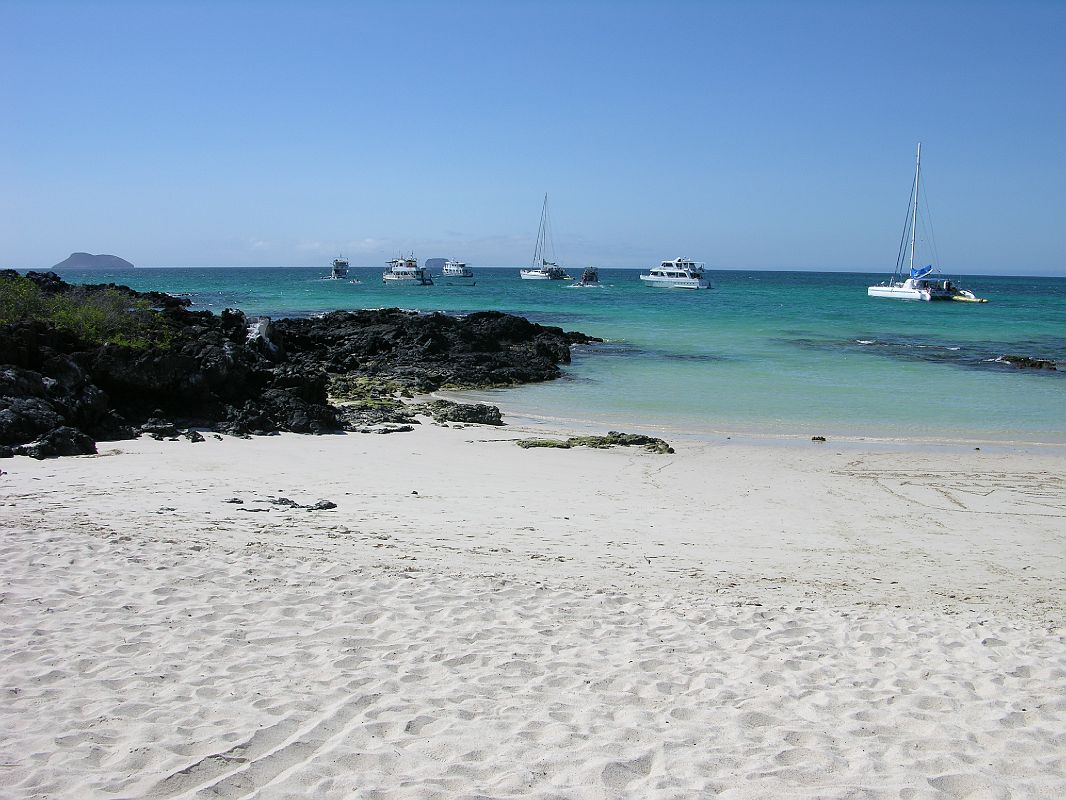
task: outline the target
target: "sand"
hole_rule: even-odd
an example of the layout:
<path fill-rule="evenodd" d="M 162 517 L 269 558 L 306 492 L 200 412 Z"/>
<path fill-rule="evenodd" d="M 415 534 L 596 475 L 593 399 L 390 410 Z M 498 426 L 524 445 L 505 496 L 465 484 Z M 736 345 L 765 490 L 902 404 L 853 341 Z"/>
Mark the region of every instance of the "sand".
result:
<path fill-rule="evenodd" d="M 1066 633 L 1062 627 L 1066 544 L 1066 456 L 1056 449 L 738 441 L 684 443 L 672 457 L 627 450 L 520 450 L 521 429 L 421 427 L 411 434 L 103 443 L 100 456 L 0 464 L 0 798 L 453 798 L 769 798 L 1057 798 L 1066 796 Z M 334 501 L 337 509 L 314 512 L 272 500 Z"/>

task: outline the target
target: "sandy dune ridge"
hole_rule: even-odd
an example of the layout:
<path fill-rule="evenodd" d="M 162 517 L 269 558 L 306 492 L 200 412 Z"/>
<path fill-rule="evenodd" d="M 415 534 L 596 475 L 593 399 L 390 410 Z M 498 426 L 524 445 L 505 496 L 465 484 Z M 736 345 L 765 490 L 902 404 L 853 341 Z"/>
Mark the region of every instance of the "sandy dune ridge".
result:
<path fill-rule="evenodd" d="M 710 445 L 685 447 L 674 457 L 622 451 L 521 451 L 510 442 L 515 430 L 425 428 L 410 435 L 119 443 L 111 455 L 43 462 L 17 459 L 2 464 L 0 648 L 0 797 L 244 797 L 606 797 L 1060 797 L 1066 794 L 1066 637 L 1061 626 L 1066 499 L 1060 455 Z M 283 496 L 305 505 L 330 498 L 338 509 L 314 513 L 270 502 Z M 678 485 L 695 487 L 679 504 Z"/>

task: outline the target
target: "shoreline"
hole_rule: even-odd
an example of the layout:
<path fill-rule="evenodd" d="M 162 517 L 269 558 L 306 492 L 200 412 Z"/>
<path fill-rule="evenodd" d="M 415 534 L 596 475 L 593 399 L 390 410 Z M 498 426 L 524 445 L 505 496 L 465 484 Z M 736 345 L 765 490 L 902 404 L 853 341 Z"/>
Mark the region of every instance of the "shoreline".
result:
<path fill-rule="evenodd" d="M 497 406 L 510 424 L 568 435 L 580 435 L 605 432 L 609 429 L 659 436 L 671 442 L 680 441 L 708 444 L 730 441 L 754 444 L 803 446 L 811 443 L 811 436 L 824 435 L 829 446 L 854 447 L 883 447 L 887 449 L 956 449 L 965 451 L 978 447 L 984 450 L 1002 450 L 1010 452 L 1025 452 L 1028 448 L 1066 457 L 1066 438 L 1042 440 L 1026 439 L 1021 431 L 1007 438 L 981 435 L 976 431 L 964 437 L 895 436 L 833 431 L 829 427 L 804 422 L 776 423 L 783 428 L 809 428 L 805 433 L 787 433 L 783 431 L 757 431 L 741 426 L 710 428 L 694 432 L 675 425 L 638 419 L 610 422 L 587 418 L 542 414 L 509 406 L 505 396 L 494 397 L 494 390 L 459 390 L 443 389 L 432 393 L 432 397 L 462 403 L 490 403 Z"/>

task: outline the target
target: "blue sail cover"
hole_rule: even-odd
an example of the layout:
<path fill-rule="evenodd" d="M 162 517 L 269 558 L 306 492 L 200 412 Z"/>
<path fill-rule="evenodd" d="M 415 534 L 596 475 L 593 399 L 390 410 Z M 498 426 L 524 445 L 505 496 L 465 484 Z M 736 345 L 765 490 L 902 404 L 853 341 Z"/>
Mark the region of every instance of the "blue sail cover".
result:
<path fill-rule="evenodd" d="M 924 277 L 933 271 L 933 265 L 927 265 L 923 267 L 911 268 L 910 273 L 910 277 L 913 279 L 918 279 Z"/>

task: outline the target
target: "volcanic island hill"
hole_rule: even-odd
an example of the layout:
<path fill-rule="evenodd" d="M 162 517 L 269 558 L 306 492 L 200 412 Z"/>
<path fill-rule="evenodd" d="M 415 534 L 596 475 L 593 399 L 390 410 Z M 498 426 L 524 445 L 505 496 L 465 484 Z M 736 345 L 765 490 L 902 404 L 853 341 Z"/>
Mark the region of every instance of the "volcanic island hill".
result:
<path fill-rule="evenodd" d="M 118 256 L 106 254 L 99 254 L 95 255 L 84 252 L 74 252 L 67 258 L 55 265 L 52 269 L 71 269 L 80 268 L 107 269 L 130 269 L 135 268 L 133 264 Z"/>

